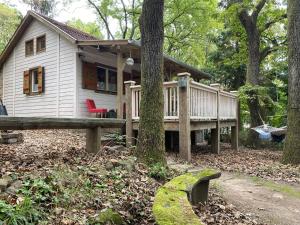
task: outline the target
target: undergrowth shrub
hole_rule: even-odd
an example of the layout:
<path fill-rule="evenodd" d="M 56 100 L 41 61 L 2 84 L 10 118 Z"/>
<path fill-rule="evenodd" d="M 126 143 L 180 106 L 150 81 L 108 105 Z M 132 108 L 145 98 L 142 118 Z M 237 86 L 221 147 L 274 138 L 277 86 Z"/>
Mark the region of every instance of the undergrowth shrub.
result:
<path fill-rule="evenodd" d="M 38 224 L 38 223 L 44 216 L 42 211 L 38 210 L 38 209 L 34 204 L 34 203 L 30 198 L 26 197 L 19 204 L 13 205 L 9 204 L 4 201 L 0 200 L 0 225 L 27 225 Z"/>
<path fill-rule="evenodd" d="M 149 176 L 157 180 L 165 180 L 168 176 L 168 170 L 166 166 L 160 163 L 158 163 L 151 165 L 149 168 L 149 173 L 148 171 Z"/>

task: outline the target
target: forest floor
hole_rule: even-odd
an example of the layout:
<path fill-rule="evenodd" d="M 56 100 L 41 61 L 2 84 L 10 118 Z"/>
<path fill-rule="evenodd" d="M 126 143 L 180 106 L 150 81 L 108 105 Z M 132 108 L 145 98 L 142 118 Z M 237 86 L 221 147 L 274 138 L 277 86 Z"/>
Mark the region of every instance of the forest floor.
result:
<path fill-rule="evenodd" d="M 67 130 L 43 130 L 39 131 L 21 131 L 24 135 L 24 143 L 7 145 L 0 144 L 0 180 L 9 178 L 10 185 L 2 190 L 0 188 L 0 219 L 10 218 L 21 221 L 20 224 L 26 224 L 24 218 L 28 219 L 27 224 L 60 224 L 64 225 L 79 224 L 95 224 L 102 219 L 101 214 L 111 208 L 120 215 L 124 224 L 155 224 L 151 209 L 155 193 L 158 187 L 162 185 L 164 181 L 157 181 L 151 177 L 153 172 L 143 164 L 137 163 L 130 150 L 111 143 L 111 147 L 103 150 L 96 155 L 86 154 L 85 149 L 85 134 L 81 132 L 71 132 Z M 204 149 L 196 149 L 193 153 L 192 167 L 213 167 L 230 172 L 229 177 L 224 176 L 211 186 L 209 201 L 206 205 L 195 206 L 195 211 L 206 224 L 267 224 L 255 216 L 257 212 L 252 208 L 248 209 L 241 207 L 239 201 L 230 201 L 241 196 L 225 196 L 226 189 L 221 187 L 220 183 L 227 183 L 229 187 L 233 181 L 230 177 L 233 173 L 235 179 L 239 179 L 242 175 L 253 176 L 272 182 L 282 182 L 297 186 L 300 182 L 300 167 L 285 166 L 279 163 L 281 153 L 270 151 L 250 151 L 244 149 L 237 153 L 231 150 L 228 145 L 223 145 L 221 154 L 217 156 L 209 153 Z M 175 153 L 168 153 L 168 159 L 171 159 L 182 165 L 186 165 L 177 159 Z M 167 175 L 167 181 L 180 173 L 170 170 Z M 299 193 L 284 189 L 288 193 L 294 195 Z M 278 192 L 277 199 L 286 195 Z M 262 180 L 253 180 L 256 184 Z M 261 211 L 265 211 L 262 206 Z"/>

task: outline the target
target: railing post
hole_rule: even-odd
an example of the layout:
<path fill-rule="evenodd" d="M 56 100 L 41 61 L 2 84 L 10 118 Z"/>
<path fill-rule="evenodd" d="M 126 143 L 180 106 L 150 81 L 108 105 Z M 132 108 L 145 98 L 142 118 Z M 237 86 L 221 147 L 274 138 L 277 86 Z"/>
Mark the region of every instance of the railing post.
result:
<path fill-rule="evenodd" d="M 185 72 L 186 73 L 179 73 L 178 75 L 179 97 L 179 153 L 182 158 L 188 161 L 192 160 L 191 159 L 191 140 L 190 119 L 190 74 Z"/>
<path fill-rule="evenodd" d="M 132 116 L 132 91 L 130 87 L 134 85 L 135 85 L 135 81 L 125 81 L 124 84 L 125 84 L 126 104 L 126 146 L 128 147 L 132 146 L 133 137 L 133 133 Z"/>
<path fill-rule="evenodd" d="M 239 144 L 238 142 L 239 136 L 239 111 L 240 113 L 239 108 L 239 101 L 237 97 L 236 98 L 236 118 L 235 122 L 236 120 L 235 126 L 231 127 L 231 143 L 232 149 L 237 150 L 238 152 L 238 148 Z M 235 94 L 238 92 L 236 91 L 231 91 L 231 93 Z"/>
<path fill-rule="evenodd" d="M 217 116 L 216 127 L 215 129 L 211 129 L 211 144 L 212 152 L 218 154 L 220 153 L 220 91 L 221 87 L 220 84 L 211 84 L 210 86 L 217 89 Z"/>

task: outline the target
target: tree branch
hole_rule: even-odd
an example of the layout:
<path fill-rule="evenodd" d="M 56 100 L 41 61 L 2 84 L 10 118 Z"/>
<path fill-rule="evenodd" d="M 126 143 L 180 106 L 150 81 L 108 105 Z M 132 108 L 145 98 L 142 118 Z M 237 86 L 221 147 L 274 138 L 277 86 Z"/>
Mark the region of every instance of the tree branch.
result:
<path fill-rule="evenodd" d="M 270 28 L 271 26 L 280 21 L 287 18 L 287 14 L 284 14 L 282 15 L 278 18 L 266 23 L 263 28 L 263 29 L 260 30 L 261 33 Z"/>
<path fill-rule="evenodd" d="M 114 41 L 114 37 L 111 31 L 110 30 L 109 25 L 107 20 L 103 14 L 100 10 L 92 0 L 88 0 L 88 1 L 95 9 L 104 23 L 107 31 L 107 37 L 108 39 L 112 38 Z"/>
<path fill-rule="evenodd" d="M 260 13 L 267 1 L 268 0 L 260 0 L 256 6 L 255 5 L 255 9 L 253 13 L 252 14 L 253 19 L 256 20 L 257 20 L 258 14 Z"/>
<path fill-rule="evenodd" d="M 124 0 L 121 0 L 122 5 L 124 13 L 125 27 L 123 33 L 123 39 L 125 39 L 127 34 L 128 26 L 128 13 L 126 9 L 126 4 L 125 6 Z"/>

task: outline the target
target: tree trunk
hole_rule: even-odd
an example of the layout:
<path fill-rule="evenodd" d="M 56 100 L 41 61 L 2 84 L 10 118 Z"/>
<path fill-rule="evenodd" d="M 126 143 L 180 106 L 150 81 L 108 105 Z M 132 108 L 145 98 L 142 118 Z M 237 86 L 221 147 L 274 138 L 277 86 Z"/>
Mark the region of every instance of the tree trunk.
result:
<path fill-rule="evenodd" d="M 288 39 L 289 43 L 288 48 L 289 53 L 288 54 L 289 76 L 288 85 L 288 128 L 286 140 L 284 148 L 283 163 L 300 164 L 300 13 L 300 0 L 288 0 Z"/>
<path fill-rule="evenodd" d="M 142 13 L 140 19 L 141 41 L 142 46 L 141 49 L 141 73 L 142 79 L 141 84 L 142 88 L 140 110 L 140 116 L 139 131 L 137 149 L 137 157 L 142 161 L 148 164 L 160 163 L 165 164 L 165 139 L 163 115 L 163 37 L 164 33 L 163 26 L 163 20 L 164 0 L 144 0 L 143 4 Z"/>
<path fill-rule="evenodd" d="M 257 25 L 257 19 L 252 16 L 248 15 L 248 13 L 244 10 L 240 12 L 239 18 L 245 30 L 247 35 L 248 49 L 248 58 L 246 80 L 246 84 L 250 84 L 251 86 L 255 86 L 260 84 L 259 76 L 260 74 L 260 34 Z M 263 124 L 262 118 L 261 116 L 257 90 L 253 89 L 246 94 L 249 96 L 248 105 L 250 113 L 250 126 L 255 127 Z M 257 147 L 258 145 L 256 131 L 250 130 L 248 134 L 247 143 L 253 147 Z"/>

